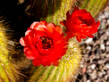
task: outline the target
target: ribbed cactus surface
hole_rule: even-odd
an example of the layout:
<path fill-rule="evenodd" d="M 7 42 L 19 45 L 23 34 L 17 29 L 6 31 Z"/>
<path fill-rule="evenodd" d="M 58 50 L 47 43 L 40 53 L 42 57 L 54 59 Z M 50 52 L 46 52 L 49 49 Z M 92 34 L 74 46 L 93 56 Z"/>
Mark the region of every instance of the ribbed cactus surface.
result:
<path fill-rule="evenodd" d="M 54 1 L 50 4 L 49 2 L 48 7 L 48 12 L 47 17 L 43 20 L 46 20 L 48 22 L 52 22 L 56 24 L 59 24 L 59 22 L 66 19 L 66 13 L 68 10 L 69 12 L 71 8 L 72 10 L 73 5 L 76 4 L 77 0 L 52 0 Z"/>
<path fill-rule="evenodd" d="M 3 22 L 0 22 L 0 82 L 16 82 L 16 81 L 18 78 L 17 72 L 18 73 L 13 65 L 9 60 L 8 57 L 9 57 L 9 53 L 8 46 L 9 48 L 8 44 L 8 41 L 6 33 L 5 25 L 3 25 Z"/>
<path fill-rule="evenodd" d="M 82 9 L 85 9 L 91 13 L 94 18 L 103 8 L 106 4 L 106 2 L 109 0 L 84 0 L 82 5 L 81 6 Z"/>

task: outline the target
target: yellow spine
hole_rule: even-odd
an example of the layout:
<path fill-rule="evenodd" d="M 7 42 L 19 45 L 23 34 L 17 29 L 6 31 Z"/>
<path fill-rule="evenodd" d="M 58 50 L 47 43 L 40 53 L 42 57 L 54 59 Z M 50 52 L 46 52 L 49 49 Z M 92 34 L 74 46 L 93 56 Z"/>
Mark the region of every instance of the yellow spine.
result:
<path fill-rule="evenodd" d="M 4 22 L 0 22 L 0 82 L 16 82 L 16 81 L 18 78 L 17 72 L 15 68 L 11 62 L 9 61 L 8 56 L 9 58 L 8 44 L 8 40 L 6 34 L 6 26 L 2 23 Z"/>

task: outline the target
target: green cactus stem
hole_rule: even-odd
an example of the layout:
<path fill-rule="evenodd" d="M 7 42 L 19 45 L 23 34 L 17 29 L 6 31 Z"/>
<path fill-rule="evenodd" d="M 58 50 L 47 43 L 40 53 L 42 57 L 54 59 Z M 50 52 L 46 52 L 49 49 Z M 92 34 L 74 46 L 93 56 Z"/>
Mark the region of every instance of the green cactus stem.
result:
<path fill-rule="evenodd" d="M 97 15 L 103 8 L 106 4 L 108 0 L 84 0 L 84 2 L 81 6 L 82 9 L 85 9 L 92 14 L 93 17 L 97 16 Z"/>
<path fill-rule="evenodd" d="M 8 40 L 7 38 L 8 36 L 6 34 L 6 27 L 2 21 L 0 21 L 0 82 L 16 82 L 18 78 L 18 73 L 13 64 L 10 62 L 8 56 L 9 58 L 9 53 L 8 46 L 9 48 L 8 44 Z"/>
<path fill-rule="evenodd" d="M 46 20 L 48 22 L 52 22 L 56 24 L 59 24 L 59 22 L 66 19 L 66 12 L 71 9 L 73 8 L 71 7 L 75 5 L 73 4 L 75 4 L 77 0 L 53 0 L 53 3 L 52 4 L 48 4 L 48 12 L 47 17 L 43 20 Z"/>

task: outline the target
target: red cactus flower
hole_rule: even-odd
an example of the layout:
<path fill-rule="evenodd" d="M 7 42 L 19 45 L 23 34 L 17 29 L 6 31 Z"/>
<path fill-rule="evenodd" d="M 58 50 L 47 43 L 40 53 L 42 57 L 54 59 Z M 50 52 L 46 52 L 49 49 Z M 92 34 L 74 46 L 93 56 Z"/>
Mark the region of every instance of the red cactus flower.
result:
<path fill-rule="evenodd" d="M 42 22 L 34 22 L 28 29 L 25 34 L 25 37 L 21 37 L 20 42 L 23 47 L 24 45 L 24 52 L 26 56 L 28 59 L 32 59 L 33 60 L 33 64 L 34 66 L 38 66 L 42 65 L 45 66 L 49 65 L 47 66 L 52 65 L 58 65 L 59 61 L 57 60 L 61 59 L 62 56 L 66 53 L 67 47 L 67 42 L 60 26 L 56 25 L 55 25 L 52 23 L 48 23 L 44 21 L 40 21 Z"/>
<path fill-rule="evenodd" d="M 75 7 L 74 10 L 70 16 L 69 12 L 68 11 L 66 15 L 67 15 L 66 21 L 65 19 L 63 22 L 59 22 L 63 25 L 66 26 L 67 30 L 66 31 L 68 38 L 70 38 L 76 36 L 77 39 L 80 43 L 81 39 L 85 39 L 87 36 L 93 38 L 93 37 L 92 33 L 93 35 L 96 31 L 97 32 L 99 24 L 100 26 L 100 21 L 96 22 L 95 21 L 94 19 L 89 12 L 88 12 L 84 9 L 79 10 L 78 7 Z"/>

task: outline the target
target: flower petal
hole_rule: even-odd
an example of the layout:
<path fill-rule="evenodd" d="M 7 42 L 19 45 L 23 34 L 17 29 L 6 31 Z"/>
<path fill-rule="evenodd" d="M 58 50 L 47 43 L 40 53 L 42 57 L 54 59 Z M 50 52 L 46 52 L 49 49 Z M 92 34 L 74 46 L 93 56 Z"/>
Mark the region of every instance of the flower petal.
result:
<path fill-rule="evenodd" d="M 32 29 L 34 29 L 34 26 L 39 22 L 33 22 L 30 27 Z"/>
<path fill-rule="evenodd" d="M 78 34 L 76 37 L 79 42 L 81 42 L 81 38 Z"/>
<path fill-rule="evenodd" d="M 27 47 L 25 47 L 24 50 L 24 52 L 27 58 L 30 59 L 35 59 L 39 54 L 40 53 L 36 50 L 33 51 L 33 50 Z"/>
<path fill-rule="evenodd" d="M 64 26 L 66 25 L 66 21 L 64 20 L 59 22 L 61 23 L 60 24 Z"/>
<path fill-rule="evenodd" d="M 50 33 L 53 33 L 54 25 L 53 23 L 49 23 L 48 25 L 47 23 L 47 28 Z"/>
<path fill-rule="evenodd" d="M 28 30 L 25 32 L 25 36 L 28 35 L 30 35 L 28 34 L 32 31 L 30 30 Z"/>
<path fill-rule="evenodd" d="M 59 61 L 55 61 L 53 64 L 53 65 L 58 66 L 59 65 Z"/>
<path fill-rule="evenodd" d="M 44 27 L 45 28 L 47 27 L 44 25 L 38 25 L 37 28 L 34 29 L 41 31 L 44 31 Z"/>
<path fill-rule="evenodd" d="M 33 60 L 33 65 L 36 66 L 40 66 L 41 65 L 41 61 L 40 61 L 36 59 Z"/>
<path fill-rule="evenodd" d="M 60 26 L 56 26 L 55 29 L 55 30 L 61 34 L 62 34 L 62 28 Z"/>
<path fill-rule="evenodd" d="M 25 41 L 23 37 L 20 38 L 20 43 L 22 46 L 26 46 Z"/>
<path fill-rule="evenodd" d="M 78 6 L 77 8 L 76 6 L 73 11 L 73 12 L 79 10 Z"/>

